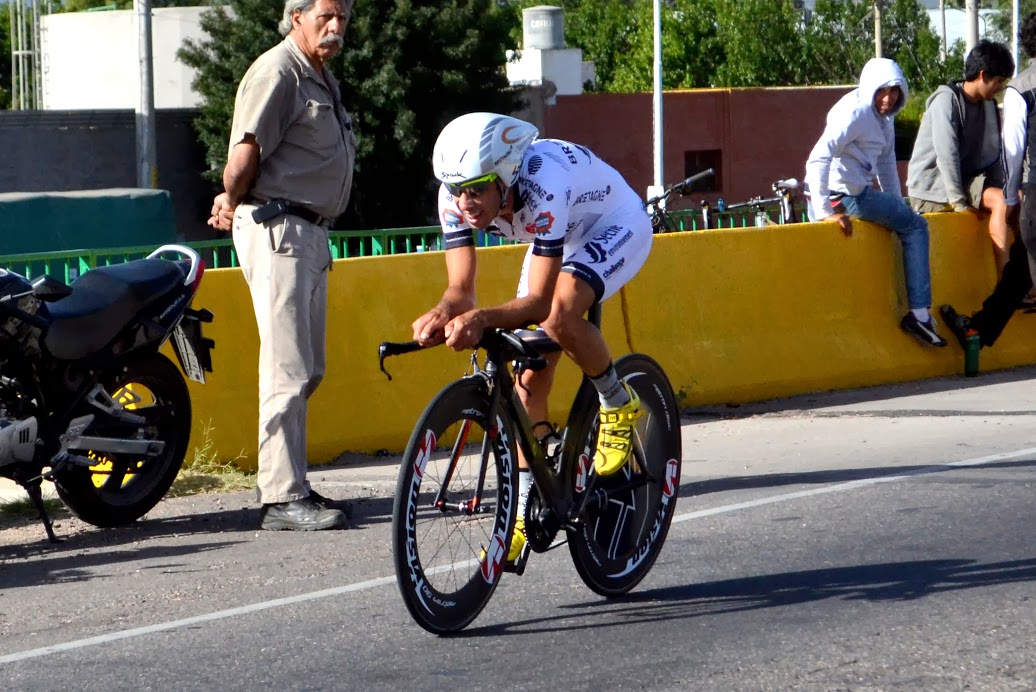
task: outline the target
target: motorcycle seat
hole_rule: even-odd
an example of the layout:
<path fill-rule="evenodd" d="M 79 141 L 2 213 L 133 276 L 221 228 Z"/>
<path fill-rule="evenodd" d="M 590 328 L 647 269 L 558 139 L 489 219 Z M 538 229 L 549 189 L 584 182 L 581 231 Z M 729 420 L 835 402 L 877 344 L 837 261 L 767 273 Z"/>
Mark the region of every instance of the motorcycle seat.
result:
<path fill-rule="evenodd" d="M 104 348 L 145 308 L 183 282 L 185 275 L 183 268 L 176 262 L 162 259 L 143 259 L 90 270 L 71 283 L 72 294 L 48 305 L 51 322 L 44 336 L 44 345 L 55 358 L 69 360 L 83 358 Z"/>

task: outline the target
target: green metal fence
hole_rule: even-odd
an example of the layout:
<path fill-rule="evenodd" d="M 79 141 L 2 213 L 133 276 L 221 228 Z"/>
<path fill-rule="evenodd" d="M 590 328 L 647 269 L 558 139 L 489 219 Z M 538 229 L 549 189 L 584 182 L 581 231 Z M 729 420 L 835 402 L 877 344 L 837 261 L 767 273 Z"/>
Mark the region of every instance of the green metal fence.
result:
<path fill-rule="evenodd" d="M 29 278 L 46 274 L 70 282 L 89 269 L 116 264 L 145 257 L 154 250 L 155 246 L 76 250 L 0 256 L 0 266 Z M 437 225 L 369 231 L 335 231 L 330 233 L 330 249 L 333 259 L 401 254 L 442 249 L 441 229 Z M 199 252 L 209 268 L 237 267 L 238 263 L 232 240 L 228 237 L 217 240 L 184 243 Z M 728 228 L 751 227 L 755 222 L 754 212 L 719 212 L 712 210 L 712 228 Z M 701 212 L 697 210 L 676 210 L 669 213 L 678 230 L 697 230 L 703 226 Z M 513 244 L 513 242 L 482 231 L 476 231 L 476 244 L 481 247 Z M 770 218 L 778 218 L 774 212 Z"/>
<path fill-rule="evenodd" d="M 116 264 L 145 257 L 154 250 L 156 246 L 139 246 L 118 248 L 77 250 L 0 256 L 0 266 L 29 278 L 47 274 L 70 282 L 89 269 Z M 441 230 L 437 225 L 372 231 L 335 231 L 330 234 L 330 251 L 334 259 L 411 253 L 441 249 Z M 228 237 L 224 239 L 183 243 L 199 252 L 208 268 L 237 267 L 238 263 L 232 240 Z M 480 231 L 475 233 L 478 246 L 492 246 L 508 244 L 512 242 Z"/>

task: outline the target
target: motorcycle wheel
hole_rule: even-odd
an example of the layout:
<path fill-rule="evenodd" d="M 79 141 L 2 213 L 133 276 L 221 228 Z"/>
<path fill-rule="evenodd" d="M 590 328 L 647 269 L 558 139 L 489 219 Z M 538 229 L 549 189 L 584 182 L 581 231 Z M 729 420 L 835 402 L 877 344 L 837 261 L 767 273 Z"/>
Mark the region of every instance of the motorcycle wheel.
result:
<path fill-rule="evenodd" d="M 55 479 L 56 491 L 71 512 L 84 521 L 99 527 L 122 526 L 133 522 L 153 508 L 167 492 L 179 472 L 187 451 L 191 428 L 191 403 L 186 384 L 177 367 L 166 357 L 158 353 L 128 362 L 120 373 L 102 382 L 102 386 L 122 408 L 147 419 L 143 425 L 126 425 L 99 414 L 87 434 L 105 437 L 157 440 L 165 442 L 164 450 L 155 457 L 129 453 L 91 452 L 85 455 L 99 462 L 94 467 L 74 466 L 61 471 Z"/>

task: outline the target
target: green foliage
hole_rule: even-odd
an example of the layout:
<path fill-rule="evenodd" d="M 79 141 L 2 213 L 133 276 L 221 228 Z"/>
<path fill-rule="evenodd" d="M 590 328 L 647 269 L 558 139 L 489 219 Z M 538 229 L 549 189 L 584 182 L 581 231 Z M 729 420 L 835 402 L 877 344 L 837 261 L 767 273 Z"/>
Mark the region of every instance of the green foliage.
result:
<path fill-rule="evenodd" d="M 508 85 L 503 71 L 504 53 L 514 13 L 491 0 L 388 0 L 355 3 L 342 53 L 328 66 L 340 81 L 346 107 L 352 115 L 358 144 L 356 172 L 350 205 L 339 226 L 346 228 L 394 227 L 425 223 L 434 217 L 435 188 L 430 162 L 432 145 L 443 125 L 458 114 L 475 110 L 510 112 L 519 106 L 517 95 Z M 193 85 L 203 100 L 202 112 L 196 123 L 214 179 L 218 179 L 225 164 L 236 86 L 254 58 L 280 41 L 276 28 L 283 6 L 263 0 L 231 0 L 233 19 L 220 7 L 204 13 L 201 26 L 210 39 L 186 42 L 179 59 L 199 72 Z"/>
<path fill-rule="evenodd" d="M 802 60 L 806 41 L 800 27 L 801 12 L 795 9 L 792 0 L 715 0 L 719 27 L 718 37 L 724 48 L 725 58 L 716 70 L 716 83 L 731 87 L 789 85 L 802 83 L 806 66 Z"/>
<path fill-rule="evenodd" d="M 0 109 L 6 109 L 10 107 L 11 97 L 11 51 L 10 28 L 10 13 L 7 3 L 0 3 Z"/>
<path fill-rule="evenodd" d="M 724 61 L 724 50 L 719 35 L 716 5 L 713 0 L 676 0 L 672 4 L 663 3 L 661 20 L 664 33 L 662 48 L 662 67 L 665 88 L 705 88 L 713 86 L 717 67 Z M 609 82 L 598 81 L 602 90 L 626 92 L 651 90 L 653 86 L 654 64 L 653 3 L 649 0 L 637 0 L 635 7 L 636 16 L 631 16 L 632 33 L 630 49 L 614 67 L 614 78 Z"/>

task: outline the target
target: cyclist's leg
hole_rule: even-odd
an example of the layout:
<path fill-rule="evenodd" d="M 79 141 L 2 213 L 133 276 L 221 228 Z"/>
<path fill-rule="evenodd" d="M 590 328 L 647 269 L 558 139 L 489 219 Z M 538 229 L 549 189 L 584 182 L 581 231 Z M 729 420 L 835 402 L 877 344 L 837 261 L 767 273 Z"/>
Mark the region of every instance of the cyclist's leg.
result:
<path fill-rule="evenodd" d="M 610 351 L 599 329 L 582 318 L 592 305 L 610 297 L 631 279 L 645 262 L 652 243 L 650 222 L 642 212 L 620 216 L 608 224 L 602 221 L 599 231 L 587 242 L 566 247 L 565 258 L 558 281 L 550 316 L 544 326 L 547 332 L 588 376 L 598 392 L 602 407 L 597 450 L 594 463 L 598 474 L 605 475 L 617 472 L 628 461 L 632 448 L 630 441 L 635 422 L 640 413 L 639 400 L 631 389 L 622 383 L 615 370 Z"/>

